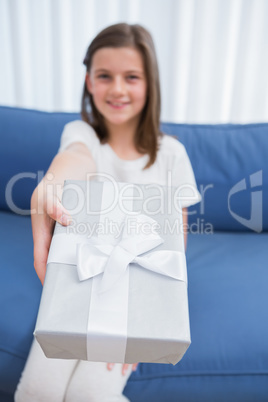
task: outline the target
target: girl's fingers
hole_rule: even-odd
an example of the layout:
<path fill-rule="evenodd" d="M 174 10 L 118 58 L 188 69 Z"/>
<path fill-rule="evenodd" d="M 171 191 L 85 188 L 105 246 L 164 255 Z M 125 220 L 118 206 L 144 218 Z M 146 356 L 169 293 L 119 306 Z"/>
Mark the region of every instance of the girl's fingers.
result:
<path fill-rule="evenodd" d="M 113 363 L 107 363 L 107 368 L 108 370 L 112 370 L 115 364 Z"/>
<path fill-rule="evenodd" d="M 129 364 L 123 364 L 122 369 L 122 375 L 125 375 L 126 371 L 128 370 Z"/>
<path fill-rule="evenodd" d="M 125 375 L 129 367 L 129 364 L 123 364 L 122 367 L 122 375 Z M 107 368 L 108 370 L 112 370 L 115 364 L 116 363 L 107 363 Z M 132 371 L 136 371 L 138 364 L 137 362 L 136 364 L 132 364 Z"/>
<path fill-rule="evenodd" d="M 122 369 L 122 374 L 125 375 L 129 367 L 129 364 L 123 364 Z M 138 363 L 130 365 L 132 366 L 132 371 L 136 371 L 138 364 Z"/>
<path fill-rule="evenodd" d="M 37 274 L 42 284 L 44 283 L 46 268 L 47 259 L 53 231 L 54 223 L 47 215 L 36 215 L 32 217 L 32 227 L 34 247 L 34 266 Z"/>
<path fill-rule="evenodd" d="M 67 210 L 62 205 L 59 199 L 55 196 L 51 195 L 47 195 L 45 202 L 40 204 L 38 209 L 38 198 L 34 197 L 32 201 L 32 228 L 34 248 L 34 266 L 37 274 L 42 284 L 44 283 L 47 259 L 50 245 L 52 239 L 53 229 L 56 221 L 65 226 L 71 222 L 71 218 Z"/>
<path fill-rule="evenodd" d="M 64 226 L 66 226 L 70 223 L 71 217 L 67 210 L 64 208 L 59 199 L 57 196 L 53 195 L 49 196 L 48 194 L 46 202 L 46 211 L 49 217 L 58 222 Z"/>
<path fill-rule="evenodd" d="M 133 364 L 132 367 L 132 371 L 136 371 L 139 363 L 135 363 L 137 364 Z"/>

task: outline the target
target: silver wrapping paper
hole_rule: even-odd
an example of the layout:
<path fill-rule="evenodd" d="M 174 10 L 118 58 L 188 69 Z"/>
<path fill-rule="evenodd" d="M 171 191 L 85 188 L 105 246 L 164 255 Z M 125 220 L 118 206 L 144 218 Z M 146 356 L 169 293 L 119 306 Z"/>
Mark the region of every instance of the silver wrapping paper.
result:
<path fill-rule="evenodd" d="M 126 347 L 124 361 L 126 363 L 148 362 L 176 364 L 182 358 L 190 344 L 190 335 L 188 305 L 187 283 L 142 268 L 134 262 L 128 266 L 129 272 L 127 331 Z M 174 203 L 175 189 L 157 186 L 135 185 L 131 190 L 134 195 L 130 201 L 127 196 L 130 185 L 125 183 L 118 183 L 119 193 L 124 195 L 120 198 L 112 183 L 92 181 L 87 182 L 79 181 L 66 181 L 64 189 L 62 203 L 66 208 L 71 210 L 74 224 L 70 227 L 66 227 L 56 224 L 54 235 L 77 231 L 88 237 L 93 236 L 106 236 L 114 245 L 118 240 L 118 233 L 107 233 L 108 227 L 107 223 L 110 215 L 108 206 L 113 205 L 112 210 L 113 221 L 117 215 L 121 220 L 122 214 L 122 207 L 129 206 L 131 201 L 131 212 L 138 212 L 149 215 L 158 223 L 158 232 L 165 242 L 156 249 L 183 251 L 182 217 Z M 90 307 L 91 301 L 92 279 L 80 281 L 78 277 L 76 265 L 53 263 L 48 263 L 47 271 L 34 335 L 41 346 L 46 356 L 52 358 L 92 360 L 88 355 L 87 346 Z M 100 353 L 101 357 L 92 361 L 109 361 Z M 106 186 L 105 199 L 103 201 L 103 194 L 104 186 Z M 100 226 L 100 218 L 105 225 Z M 101 213 L 100 206 L 104 207 Z"/>

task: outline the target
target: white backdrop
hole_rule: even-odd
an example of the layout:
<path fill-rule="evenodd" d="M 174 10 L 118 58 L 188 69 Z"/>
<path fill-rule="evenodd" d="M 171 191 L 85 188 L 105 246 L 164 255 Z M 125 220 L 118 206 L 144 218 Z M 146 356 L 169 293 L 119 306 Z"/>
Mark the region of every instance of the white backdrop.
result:
<path fill-rule="evenodd" d="M 79 111 L 81 94 L 85 71 L 82 62 L 87 46 L 98 31 L 110 24 L 123 21 L 142 24 L 150 30 L 155 42 L 160 69 L 162 96 L 162 120 L 174 122 L 215 123 L 236 122 L 240 123 L 268 121 L 268 0 L 0 0 L 0 104 L 51 111 Z"/>

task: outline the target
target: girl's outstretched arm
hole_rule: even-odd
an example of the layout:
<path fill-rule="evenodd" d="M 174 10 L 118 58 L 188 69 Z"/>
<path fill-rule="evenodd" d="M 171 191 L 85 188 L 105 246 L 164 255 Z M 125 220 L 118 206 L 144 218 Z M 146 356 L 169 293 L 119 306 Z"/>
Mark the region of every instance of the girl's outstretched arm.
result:
<path fill-rule="evenodd" d="M 87 180 L 87 174 L 95 172 L 95 164 L 91 155 L 87 147 L 81 143 L 73 143 L 64 151 L 56 155 L 51 164 L 46 174 L 34 191 L 31 200 L 31 214 L 34 249 L 34 266 L 37 274 L 42 284 L 44 283 L 48 253 L 52 237 L 55 220 L 66 226 L 70 217 L 67 210 L 61 205 L 61 199 L 64 180 L 70 179 L 79 180 Z"/>

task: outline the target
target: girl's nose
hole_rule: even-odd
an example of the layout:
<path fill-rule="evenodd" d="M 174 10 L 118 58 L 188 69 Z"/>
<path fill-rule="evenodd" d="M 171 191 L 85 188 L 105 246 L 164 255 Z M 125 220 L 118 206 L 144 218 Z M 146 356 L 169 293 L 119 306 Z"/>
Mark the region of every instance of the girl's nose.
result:
<path fill-rule="evenodd" d="M 113 81 L 111 90 L 114 96 L 115 95 L 120 95 L 124 93 L 125 91 L 125 83 L 123 78 L 121 77 L 115 77 Z"/>

